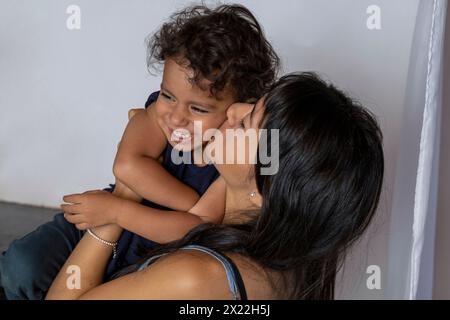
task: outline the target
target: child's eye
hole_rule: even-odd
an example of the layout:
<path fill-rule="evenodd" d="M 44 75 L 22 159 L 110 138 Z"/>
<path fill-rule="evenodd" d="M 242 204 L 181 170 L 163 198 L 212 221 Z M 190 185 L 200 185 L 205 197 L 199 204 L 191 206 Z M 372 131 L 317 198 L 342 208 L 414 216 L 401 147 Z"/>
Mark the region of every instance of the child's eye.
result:
<path fill-rule="evenodd" d="M 208 111 L 197 107 L 195 106 L 191 106 L 191 110 L 197 113 L 204 114 L 208 113 Z"/>
<path fill-rule="evenodd" d="M 174 99 L 170 96 L 163 92 L 159 93 L 165 98 L 171 101 L 174 101 Z"/>

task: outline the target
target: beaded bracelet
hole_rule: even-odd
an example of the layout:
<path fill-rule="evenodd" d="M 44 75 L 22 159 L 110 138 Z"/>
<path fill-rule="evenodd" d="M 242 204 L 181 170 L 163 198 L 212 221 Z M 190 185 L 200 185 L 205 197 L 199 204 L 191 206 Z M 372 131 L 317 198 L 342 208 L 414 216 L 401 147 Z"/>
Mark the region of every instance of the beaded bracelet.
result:
<path fill-rule="evenodd" d="M 102 239 L 95 234 L 91 229 L 87 229 L 87 232 L 94 238 L 100 242 L 104 244 L 112 247 L 113 249 L 113 259 L 116 257 L 117 253 L 117 242 L 110 242 L 103 239 Z"/>

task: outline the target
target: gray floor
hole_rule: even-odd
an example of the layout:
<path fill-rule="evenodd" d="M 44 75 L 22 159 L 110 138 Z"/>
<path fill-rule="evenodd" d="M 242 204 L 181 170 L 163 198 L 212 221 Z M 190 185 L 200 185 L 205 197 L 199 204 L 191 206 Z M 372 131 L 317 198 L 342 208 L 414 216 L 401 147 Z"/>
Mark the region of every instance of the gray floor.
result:
<path fill-rule="evenodd" d="M 42 224 L 51 220 L 54 214 L 60 212 L 60 210 L 44 208 L 8 203 L 0 202 L 0 253 L 4 251 L 8 246 L 10 242 L 17 238 L 19 238 L 32 231 Z"/>
<path fill-rule="evenodd" d="M 10 203 L 0 202 L 0 254 L 5 250 L 13 240 L 21 237 L 34 230 L 39 226 L 44 223 L 51 220 L 54 214 L 60 212 L 60 210 L 29 206 Z M 0 300 L 4 300 L 5 298 L 3 290 L 0 283 Z"/>

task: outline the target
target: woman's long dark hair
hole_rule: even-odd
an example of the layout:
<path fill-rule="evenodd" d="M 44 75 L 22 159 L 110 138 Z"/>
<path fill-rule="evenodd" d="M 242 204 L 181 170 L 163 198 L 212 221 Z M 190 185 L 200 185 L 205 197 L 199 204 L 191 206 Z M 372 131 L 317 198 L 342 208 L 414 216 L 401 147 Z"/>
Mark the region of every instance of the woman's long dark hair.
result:
<path fill-rule="evenodd" d="M 365 109 L 333 86 L 325 83 L 312 73 L 285 75 L 273 86 L 265 98 L 265 108 L 262 127 L 266 128 L 270 137 L 270 129 L 279 129 L 279 171 L 273 175 L 260 175 L 260 162 L 255 167 L 255 179 L 263 200 L 261 210 L 244 224 L 223 225 L 203 224 L 193 229 L 183 238 L 155 249 L 149 255 L 171 252 L 189 244 L 203 245 L 223 253 L 232 252 L 246 256 L 267 270 L 278 271 L 284 281 L 274 284 L 280 298 L 297 299 L 333 299 L 336 274 L 347 249 L 365 231 L 375 212 L 379 201 L 383 181 L 384 163 L 381 131 L 374 117 Z"/>

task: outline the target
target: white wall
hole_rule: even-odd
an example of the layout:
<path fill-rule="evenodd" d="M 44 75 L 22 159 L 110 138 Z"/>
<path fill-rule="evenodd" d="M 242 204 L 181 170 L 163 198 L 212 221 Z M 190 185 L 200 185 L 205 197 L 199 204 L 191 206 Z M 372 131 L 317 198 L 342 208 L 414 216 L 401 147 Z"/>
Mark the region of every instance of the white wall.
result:
<path fill-rule="evenodd" d="M 159 87 L 159 77 L 152 77 L 146 73 L 144 38 L 175 10 L 190 2 L 182 1 L 153 1 L 135 0 L 130 2 L 105 0 L 89 1 L 34 1 L 0 0 L 0 200 L 56 207 L 64 194 L 102 187 L 113 181 L 111 168 L 116 146 L 126 122 L 127 108 L 134 106 L 142 106 L 148 94 Z M 368 234 L 349 260 L 343 276 L 347 280 L 339 287 L 339 298 L 381 298 L 385 296 L 386 277 L 382 277 L 382 290 L 368 290 L 365 285 L 365 269 L 367 265 L 378 264 L 383 272 L 387 267 L 387 240 L 389 232 L 389 219 L 397 158 L 397 150 L 404 111 L 405 94 L 411 44 L 419 0 L 308 0 L 286 0 L 278 1 L 238 1 L 248 6 L 259 19 L 271 41 L 283 59 L 284 72 L 314 70 L 358 99 L 378 116 L 385 136 L 386 169 L 385 188 L 378 215 Z M 81 7 L 81 30 L 70 31 L 66 27 L 66 9 L 71 3 Z M 382 30 L 371 30 L 366 27 L 368 5 L 377 5 L 381 8 Z"/>

